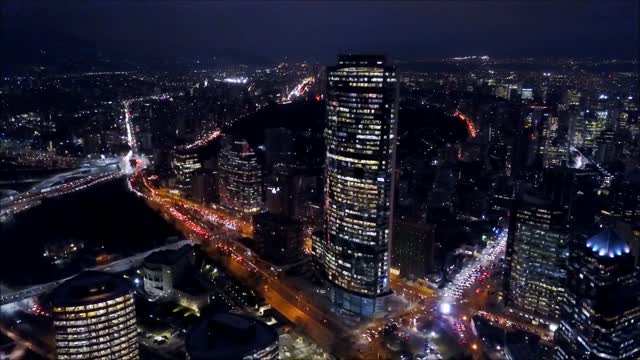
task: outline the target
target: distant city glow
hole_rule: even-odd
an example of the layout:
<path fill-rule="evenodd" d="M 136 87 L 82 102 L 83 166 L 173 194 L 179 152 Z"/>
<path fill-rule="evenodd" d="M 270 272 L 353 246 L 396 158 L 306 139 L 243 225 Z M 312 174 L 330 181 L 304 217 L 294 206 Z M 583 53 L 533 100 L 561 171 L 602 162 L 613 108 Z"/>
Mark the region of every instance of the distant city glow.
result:
<path fill-rule="evenodd" d="M 223 82 L 236 84 L 246 84 L 248 80 L 248 78 L 244 77 L 238 77 L 234 78 L 225 78 L 223 81 Z"/>

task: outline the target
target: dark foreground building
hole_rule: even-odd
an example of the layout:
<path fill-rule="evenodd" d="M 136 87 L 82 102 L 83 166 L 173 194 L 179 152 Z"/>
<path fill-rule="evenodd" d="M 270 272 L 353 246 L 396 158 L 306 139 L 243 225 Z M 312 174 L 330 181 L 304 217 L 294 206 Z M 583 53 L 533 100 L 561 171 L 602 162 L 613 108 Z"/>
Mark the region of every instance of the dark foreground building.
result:
<path fill-rule="evenodd" d="M 52 291 L 50 295 L 54 324 L 56 341 L 56 358 L 61 360 L 70 359 L 117 359 L 122 360 L 139 359 L 137 337 L 137 331 L 134 300 L 132 296 L 128 281 L 117 275 L 94 271 L 86 271 L 66 281 Z"/>
<path fill-rule="evenodd" d="M 608 229 L 578 244 L 570 256 L 567 290 L 561 310 L 561 319 L 560 326 L 556 332 L 556 351 L 554 356 L 555 360 L 628 360 L 640 358 L 640 276 L 634 265 L 634 261 L 629 244 L 618 236 L 613 229 Z"/>
<path fill-rule="evenodd" d="M 246 316 L 229 313 L 215 313 L 206 317 L 192 328 L 188 334 L 185 345 L 188 360 L 215 360 L 219 359 L 250 360 L 266 360 L 277 359 L 279 351 L 277 332 L 262 321 Z"/>
<path fill-rule="evenodd" d="M 326 273 L 331 286 L 330 291 L 331 300 L 338 307 L 363 316 L 375 316 L 381 314 L 384 308 L 384 296 L 390 293 L 389 283 L 390 253 L 398 107 L 398 82 L 395 68 L 389 65 L 385 56 L 341 55 L 337 66 L 327 68 L 327 119 L 325 132 L 326 146 L 326 167 L 325 236 L 327 237 L 324 262 Z"/>

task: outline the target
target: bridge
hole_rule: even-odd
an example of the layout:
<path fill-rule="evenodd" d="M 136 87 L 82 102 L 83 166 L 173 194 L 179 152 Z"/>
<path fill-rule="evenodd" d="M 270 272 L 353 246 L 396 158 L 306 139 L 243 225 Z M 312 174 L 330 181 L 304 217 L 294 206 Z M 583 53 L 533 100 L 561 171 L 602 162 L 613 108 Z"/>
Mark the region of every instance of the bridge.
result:
<path fill-rule="evenodd" d="M 156 248 L 119 260 L 106 264 L 97 266 L 86 270 L 104 271 L 114 273 L 122 272 L 129 269 L 140 265 L 145 257 L 156 251 L 172 249 L 177 249 L 185 245 L 194 244 L 189 239 L 181 241 Z M 18 302 L 47 292 L 74 276 L 66 278 L 43 284 L 36 285 L 11 292 L 3 293 L 0 299 L 0 306 Z"/>

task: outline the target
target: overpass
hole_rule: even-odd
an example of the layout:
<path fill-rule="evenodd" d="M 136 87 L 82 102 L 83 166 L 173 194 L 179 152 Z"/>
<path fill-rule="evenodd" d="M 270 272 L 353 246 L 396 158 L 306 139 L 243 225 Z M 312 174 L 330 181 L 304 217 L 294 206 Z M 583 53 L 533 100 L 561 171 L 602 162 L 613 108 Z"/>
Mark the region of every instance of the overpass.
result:
<path fill-rule="evenodd" d="M 189 240 L 183 240 L 178 242 L 156 248 L 119 260 L 106 264 L 97 266 L 86 270 L 91 270 L 104 271 L 114 273 L 122 272 L 140 265 L 145 257 L 156 251 L 171 249 L 177 249 L 188 244 L 194 244 Z M 49 291 L 74 276 L 43 284 L 40 284 L 11 292 L 3 293 L 0 299 L 0 306 L 1 306 L 24 300 L 28 298 L 36 296 Z"/>

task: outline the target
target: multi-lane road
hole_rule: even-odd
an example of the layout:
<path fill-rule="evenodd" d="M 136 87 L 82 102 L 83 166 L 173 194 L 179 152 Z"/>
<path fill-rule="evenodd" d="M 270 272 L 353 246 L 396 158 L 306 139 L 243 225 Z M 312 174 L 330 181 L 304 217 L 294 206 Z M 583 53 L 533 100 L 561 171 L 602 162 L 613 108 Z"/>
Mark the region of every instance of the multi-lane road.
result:
<path fill-rule="evenodd" d="M 107 158 L 88 162 L 81 167 L 77 169 L 57 174 L 38 183 L 28 190 L 20 194 L 1 199 L 0 202 L 0 221 L 5 221 L 14 215 L 38 205 L 44 199 L 57 197 L 81 190 L 116 178 L 125 175 L 123 169 L 127 169 L 123 162 L 122 158 Z"/>

